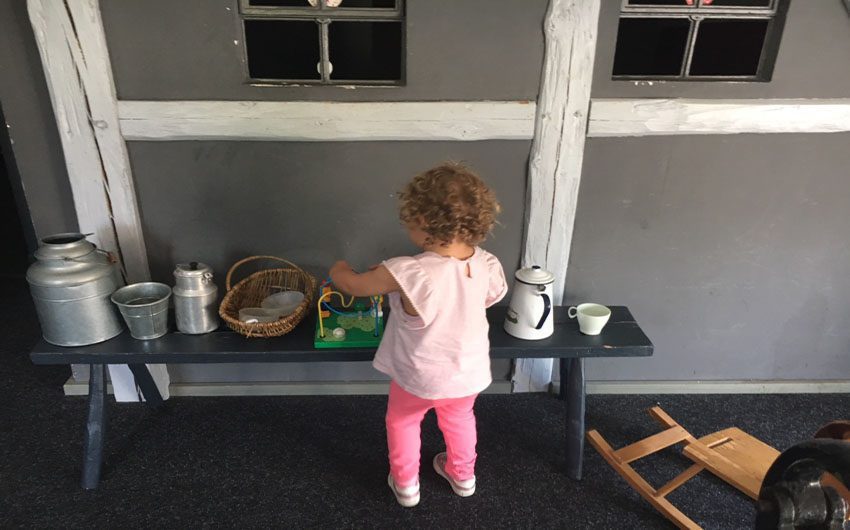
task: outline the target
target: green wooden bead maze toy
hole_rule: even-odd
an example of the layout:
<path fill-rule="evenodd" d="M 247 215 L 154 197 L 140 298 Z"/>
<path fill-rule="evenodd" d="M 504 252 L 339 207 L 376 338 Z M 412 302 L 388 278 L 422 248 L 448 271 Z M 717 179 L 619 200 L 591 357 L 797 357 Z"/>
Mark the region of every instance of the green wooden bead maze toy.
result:
<path fill-rule="evenodd" d="M 317 302 L 318 314 L 314 339 L 314 348 L 334 348 L 377 347 L 380 342 L 384 329 L 384 314 L 382 308 L 383 296 L 369 296 L 369 305 L 361 299 L 357 299 L 353 296 L 346 302 L 344 295 L 333 289 L 330 278 L 320 286 L 320 295 Z M 335 295 L 339 300 L 339 307 L 334 307 L 330 304 Z"/>

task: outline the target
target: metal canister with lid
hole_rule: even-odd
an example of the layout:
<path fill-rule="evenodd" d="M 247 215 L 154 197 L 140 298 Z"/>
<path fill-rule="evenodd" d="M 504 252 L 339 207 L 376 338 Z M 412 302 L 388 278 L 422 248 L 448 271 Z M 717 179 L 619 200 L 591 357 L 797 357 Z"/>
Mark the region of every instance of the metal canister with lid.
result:
<path fill-rule="evenodd" d="M 191 262 L 187 264 L 177 264 L 174 271 L 175 283 L 173 294 L 175 310 L 176 326 L 180 332 L 188 334 L 201 334 L 213 331 L 218 327 L 219 323 L 217 303 L 218 295 L 218 289 L 213 280 L 213 273 L 211 267 L 205 264 L 197 262 Z"/>
<path fill-rule="evenodd" d="M 110 300 L 110 295 L 123 284 L 118 266 L 108 253 L 99 250 L 80 233 L 63 233 L 45 237 L 35 253 L 36 262 L 29 267 L 26 276 L 35 305 L 43 336 L 47 342 L 61 346 L 83 346 L 105 341 L 121 333 L 123 329 L 122 320 L 116 308 Z"/>

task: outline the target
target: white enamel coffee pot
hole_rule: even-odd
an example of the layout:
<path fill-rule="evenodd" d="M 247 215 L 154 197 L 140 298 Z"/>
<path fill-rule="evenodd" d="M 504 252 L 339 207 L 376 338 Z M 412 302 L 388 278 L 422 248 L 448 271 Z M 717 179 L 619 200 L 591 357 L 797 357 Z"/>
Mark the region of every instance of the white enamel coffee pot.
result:
<path fill-rule="evenodd" d="M 504 328 L 507 333 L 520 339 L 533 340 L 545 339 L 553 334 L 552 294 L 554 278 L 553 274 L 537 266 L 521 269 L 515 273 L 514 288 L 505 321 Z"/>

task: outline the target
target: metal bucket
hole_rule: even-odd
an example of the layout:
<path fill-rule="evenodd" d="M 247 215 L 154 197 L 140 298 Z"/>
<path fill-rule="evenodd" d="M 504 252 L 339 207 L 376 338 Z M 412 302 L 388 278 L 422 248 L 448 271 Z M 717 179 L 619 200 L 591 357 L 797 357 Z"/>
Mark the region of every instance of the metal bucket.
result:
<path fill-rule="evenodd" d="M 119 289 L 112 294 L 111 299 L 118 307 L 126 323 L 133 338 L 145 340 L 158 338 L 166 334 L 168 330 L 168 317 L 169 301 L 173 290 L 167 285 L 154 282 L 144 282 L 129 285 Z"/>

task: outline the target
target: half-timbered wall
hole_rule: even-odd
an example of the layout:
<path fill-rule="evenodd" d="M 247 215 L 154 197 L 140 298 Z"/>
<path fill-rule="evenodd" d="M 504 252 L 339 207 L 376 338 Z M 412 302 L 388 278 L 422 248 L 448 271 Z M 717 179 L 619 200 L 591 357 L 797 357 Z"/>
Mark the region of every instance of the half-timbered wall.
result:
<path fill-rule="evenodd" d="M 592 361 L 587 369 L 592 380 L 665 381 L 763 379 L 847 379 L 850 254 L 841 236 L 848 225 L 848 133 L 598 138 L 594 117 L 608 117 L 591 112 L 565 296 L 567 302 L 586 300 L 629 304 L 657 345 L 656 357 L 634 361 Z M 403 237 L 392 225 L 392 184 L 443 157 L 467 160 L 492 180 L 506 207 L 504 222 L 490 246 L 510 270 L 519 263 L 530 140 L 489 140 L 470 142 L 261 143 L 241 141 L 129 142 L 128 147 L 153 277 L 169 282 L 172 263 L 194 257 L 211 260 L 221 278 L 235 257 L 267 251 L 281 253 L 319 272 L 341 247 L 345 256 L 357 263 L 406 250 Z M 347 101 L 536 100 L 541 77 L 546 1 L 408 1 L 407 87 L 365 89 L 252 87 L 242 83 L 234 0 L 166 2 L 102 0 L 103 17 L 119 100 L 332 100 Z M 850 21 L 839 0 L 793 0 L 771 83 L 636 83 L 610 80 L 619 1 L 602 3 L 592 98 L 604 106 L 609 98 L 688 98 L 696 100 L 831 99 L 846 111 L 850 80 L 845 51 L 850 48 Z M 0 92 L 26 196 L 38 235 L 77 228 L 57 131 L 24 2 L 0 2 Z M 264 374 L 249 367 L 229 366 L 177 372 L 175 381 L 366 379 L 373 373 L 369 367 L 305 367 Z M 352 220 L 371 228 L 375 238 L 336 227 Z M 844 114 L 823 125 L 846 130 Z M 314 221 L 315 205 L 328 197 L 331 202 Z M 281 234 L 255 225 L 268 220 Z M 246 207 L 252 203 L 265 207 L 269 215 Z M 499 366 L 496 375 L 505 377 L 508 367 Z M 366 189 L 379 182 L 382 191 Z"/>

